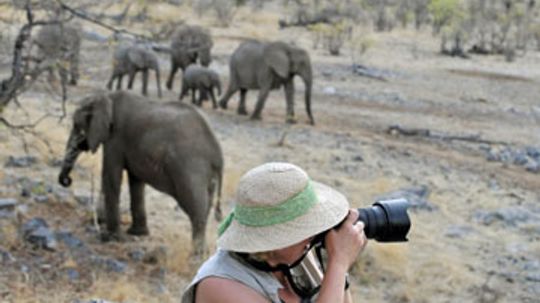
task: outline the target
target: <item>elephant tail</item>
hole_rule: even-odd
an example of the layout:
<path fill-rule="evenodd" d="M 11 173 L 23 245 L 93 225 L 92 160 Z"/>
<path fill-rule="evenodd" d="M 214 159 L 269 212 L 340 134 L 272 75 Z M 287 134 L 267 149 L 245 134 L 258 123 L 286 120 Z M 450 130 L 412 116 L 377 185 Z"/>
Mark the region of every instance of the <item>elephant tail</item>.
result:
<path fill-rule="evenodd" d="M 215 220 L 219 222 L 221 221 L 223 216 L 222 214 L 221 205 L 221 201 L 222 183 L 223 169 L 221 168 L 215 168 L 215 173 L 216 179 L 215 177 L 214 181 L 217 181 L 217 186 L 213 186 L 215 190 L 217 187 L 217 199 L 216 203 L 214 207 L 214 214 Z"/>

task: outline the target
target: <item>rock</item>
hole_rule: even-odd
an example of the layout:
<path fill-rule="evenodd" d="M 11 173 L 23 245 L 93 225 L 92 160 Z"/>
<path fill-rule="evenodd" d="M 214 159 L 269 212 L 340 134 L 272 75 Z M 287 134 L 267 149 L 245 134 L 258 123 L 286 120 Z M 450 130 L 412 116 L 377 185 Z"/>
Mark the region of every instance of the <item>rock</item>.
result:
<path fill-rule="evenodd" d="M 81 300 L 75 299 L 77 300 L 74 300 L 70 303 L 116 303 L 112 301 L 108 301 L 103 299 L 95 299 L 85 300 Z"/>
<path fill-rule="evenodd" d="M 16 199 L 8 198 L 3 198 L 5 199 L 0 199 L 0 218 L 11 218 L 15 217 L 16 212 L 15 212 L 17 205 L 18 201 Z"/>
<path fill-rule="evenodd" d="M 63 243 L 68 247 L 71 249 L 75 249 L 80 248 L 84 246 L 84 242 L 78 238 L 72 235 L 72 233 L 68 231 L 60 231 L 55 234 L 57 240 Z"/>
<path fill-rule="evenodd" d="M 495 211 L 477 211 L 473 216 L 478 222 L 485 225 L 489 225 L 497 221 L 502 221 L 505 225 L 515 226 L 519 223 L 523 223 L 527 222 L 533 218 L 537 218 L 538 217 L 529 210 L 523 207 L 505 207 L 507 208 L 502 208 Z"/>
<path fill-rule="evenodd" d="M 21 191 L 21 196 L 25 197 L 29 197 L 33 195 L 43 195 L 54 192 L 53 191 L 53 187 L 50 185 L 38 180 L 32 180 L 28 178 L 24 177 L 19 179 L 19 183 L 20 183 L 22 188 Z"/>
<path fill-rule="evenodd" d="M 5 264 L 14 263 L 16 260 L 11 253 L 0 248 L 0 263 Z"/>
<path fill-rule="evenodd" d="M 530 161 L 525 165 L 525 169 L 529 172 L 534 173 L 539 173 L 540 171 L 540 162 L 534 161 Z"/>
<path fill-rule="evenodd" d="M 335 95 L 337 92 L 336 88 L 332 87 L 326 87 L 323 89 L 323 93 L 327 95 Z"/>
<path fill-rule="evenodd" d="M 363 162 L 364 160 L 362 156 L 361 155 L 357 155 L 353 157 L 352 160 L 358 162 Z"/>
<path fill-rule="evenodd" d="M 80 278 L 80 274 L 77 270 L 72 268 L 68 268 L 67 270 L 66 268 L 66 274 L 69 280 L 71 281 L 78 280 Z"/>
<path fill-rule="evenodd" d="M 53 233 L 48 227 L 48 225 L 43 218 L 33 218 L 22 226 L 22 231 L 23 237 L 28 243 L 33 244 L 35 248 L 41 248 L 49 250 L 55 250 L 57 246 L 57 242 Z"/>
<path fill-rule="evenodd" d="M 462 226 L 454 225 L 447 228 L 447 229 L 444 235 L 451 238 L 462 238 L 475 231 L 474 230 L 471 226 Z"/>
<path fill-rule="evenodd" d="M 128 257 L 134 261 L 139 262 L 143 260 L 145 256 L 145 254 L 144 250 L 140 249 L 136 249 L 129 252 L 128 253 Z"/>
<path fill-rule="evenodd" d="M 128 266 L 125 262 L 119 261 L 115 259 L 106 258 L 99 256 L 92 256 L 92 263 L 110 272 L 123 273 L 127 270 Z"/>
<path fill-rule="evenodd" d="M 146 263 L 153 264 L 164 264 L 166 260 L 167 256 L 167 248 L 164 246 L 160 246 L 148 252 L 145 257 L 143 261 Z"/>
<path fill-rule="evenodd" d="M 36 201 L 38 203 L 48 203 L 49 201 L 50 200 L 48 195 L 38 195 L 34 197 L 34 201 Z"/>
<path fill-rule="evenodd" d="M 15 167 L 20 168 L 29 167 L 37 163 L 37 158 L 33 156 L 27 156 L 17 157 L 9 156 L 7 161 L 4 166 L 7 167 Z"/>
<path fill-rule="evenodd" d="M 0 210 L 14 210 L 16 205 L 17 205 L 17 200 L 12 198 L 4 198 L 0 199 Z"/>
<path fill-rule="evenodd" d="M 30 220 L 22 226 L 22 231 L 23 236 L 40 227 L 48 227 L 48 225 L 44 218 L 37 217 Z"/>
<path fill-rule="evenodd" d="M 425 185 L 421 185 L 419 186 L 401 189 L 393 192 L 383 194 L 377 197 L 376 201 L 404 198 L 409 202 L 409 209 L 420 210 L 424 210 L 433 211 L 438 209 L 436 206 L 427 201 L 427 199 L 430 193 L 429 188 Z"/>
<path fill-rule="evenodd" d="M 73 197 L 71 190 L 61 187 L 55 187 L 53 190 L 53 194 L 57 202 L 68 202 L 72 200 L 72 195 Z"/>
<path fill-rule="evenodd" d="M 531 273 L 527 274 L 526 279 L 526 280 L 534 282 L 540 282 L 540 272 L 534 272 L 536 273 Z"/>
<path fill-rule="evenodd" d="M 63 161 L 62 159 L 54 158 L 49 160 L 48 165 L 52 167 L 61 167 L 63 165 Z"/>
<path fill-rule="evenodd" d="M 87 207 L 92 205 L 92 199 L 90 195 L 75 195 L 75 199 L 80 205 L 85 206 Z"/>
<path fill-rule="evenodd" d="M 119 261 L 114 259 L 109 259 L 105 261 L 106 267 L 106 269 L 114 272 L 121 273 L 125 272 L 127 268 L 127 264 L 124 262 Z"/>
<path fill-rule="evenodd" d="M 500 161 L 500 158 L 498 153 L 492 149 L 491 149 L 487 151 L 486 160 L 492 162 L 496 162 Z"/>
<path fill-rule="evenodd" d="M 533 146 L 529 146 L 525 148 L 525 151 L 527 155 L 535 160 L 540 162 L 540 148 L 532 147 Z"/>
<path fill-rule="evenodd" d="M 83 30 L 83 38 L 87 40 L 102 43 L 107 42 L 109 41 L 109 37 L 103 35 L 94 31 L 89 31 L 85 30 L 84 32 Z"/>
<path fill-rule="evenodd" d="M 522 166 L 528 163 L 529 161 L 527 154 L 523 151 L 517 151 L 513 153 L 513 162 L 514 164 Z"/>
<path fill-rule="evenodd" d="M 45 227 L 39 227 L 33 231 L 25 237 L 25 240 L 30 243 L 35 245 L 35 247 L 49 250 L 54 251 L 57 247 L 57 243 L 54 235 L 49 228 Z"/>

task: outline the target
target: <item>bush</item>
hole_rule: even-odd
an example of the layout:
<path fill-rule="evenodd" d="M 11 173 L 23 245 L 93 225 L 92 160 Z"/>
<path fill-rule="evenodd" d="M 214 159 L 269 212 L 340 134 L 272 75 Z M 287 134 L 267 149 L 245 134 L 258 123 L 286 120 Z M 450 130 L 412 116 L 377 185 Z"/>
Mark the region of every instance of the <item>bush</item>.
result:
<path fill-rule="evenodd" d="M 317 48 L 321 41 L 323 46 L 331 55 L 338 56 L 340 55 L 340 51 L 346 40 L 351 39 L 352 27 L 345 22 L 339 22 L 341 23 L 331 24 L 320 23 L 307 27 L 314 35 L 314 48 Z"/>
<path fill-rule="evenodd" d="M 225 26 L 229 26 L 232 21 L 238 7 L 245 4 L 247 0 L 195 0 L 193 4 L 193 8 L 198 15 L 201 16 L 210 11 L 214 13 L 220 25 Z"/>

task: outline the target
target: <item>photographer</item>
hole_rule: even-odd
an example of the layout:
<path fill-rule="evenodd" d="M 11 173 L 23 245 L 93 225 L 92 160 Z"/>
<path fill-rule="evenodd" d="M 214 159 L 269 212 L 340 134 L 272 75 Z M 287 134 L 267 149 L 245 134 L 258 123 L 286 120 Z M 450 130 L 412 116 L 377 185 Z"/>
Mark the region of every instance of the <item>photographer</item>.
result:
<path fill-rule="evenodd" d="M 310 180 L 308 176 L 301 168 L 289 163 L 266 163 L 247 172 L 240 180 L 236 194 L 234 209 L 219 227 L 218 252 L 203 264 L 182 297 L 182 303 L 243 302 L 352 302 L 346 279 L 347 272 L 367 243 L 363 230 L 364 226 L 362 222 L 357 221 L 359 211 L 350 208 L 347 199 L 337 191 L 323 184 Z M 299 264 L 303 263 L 315 240 L 322 232 L 327 255 L 322 280 L 317 288 L 305 293 L 294 275 Z M 333 228 L 342 222 L 339 228 Z"/>

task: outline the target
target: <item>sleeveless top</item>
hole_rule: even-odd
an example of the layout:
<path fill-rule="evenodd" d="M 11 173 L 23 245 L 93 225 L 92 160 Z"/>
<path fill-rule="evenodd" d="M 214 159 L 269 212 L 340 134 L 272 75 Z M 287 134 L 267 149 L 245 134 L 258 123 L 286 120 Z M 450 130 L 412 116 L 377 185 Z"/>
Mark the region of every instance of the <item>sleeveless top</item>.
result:
<path fill-rule="evenodd" d="M 203 264 L 190 284 L 185 290 L 181 302 L 184 303 L 195 303 L 196 286 L 204 279 L 210 277 L 218 277 L 233 280 L 239 282 L 256 291 L 273 303 L 280 303 L 281 301 L 278 295 L 278 289 L 284 288 L 275 277 L 270 273 L 258 270 L 233 255 L 229 251 L 219 250 Z"/>

